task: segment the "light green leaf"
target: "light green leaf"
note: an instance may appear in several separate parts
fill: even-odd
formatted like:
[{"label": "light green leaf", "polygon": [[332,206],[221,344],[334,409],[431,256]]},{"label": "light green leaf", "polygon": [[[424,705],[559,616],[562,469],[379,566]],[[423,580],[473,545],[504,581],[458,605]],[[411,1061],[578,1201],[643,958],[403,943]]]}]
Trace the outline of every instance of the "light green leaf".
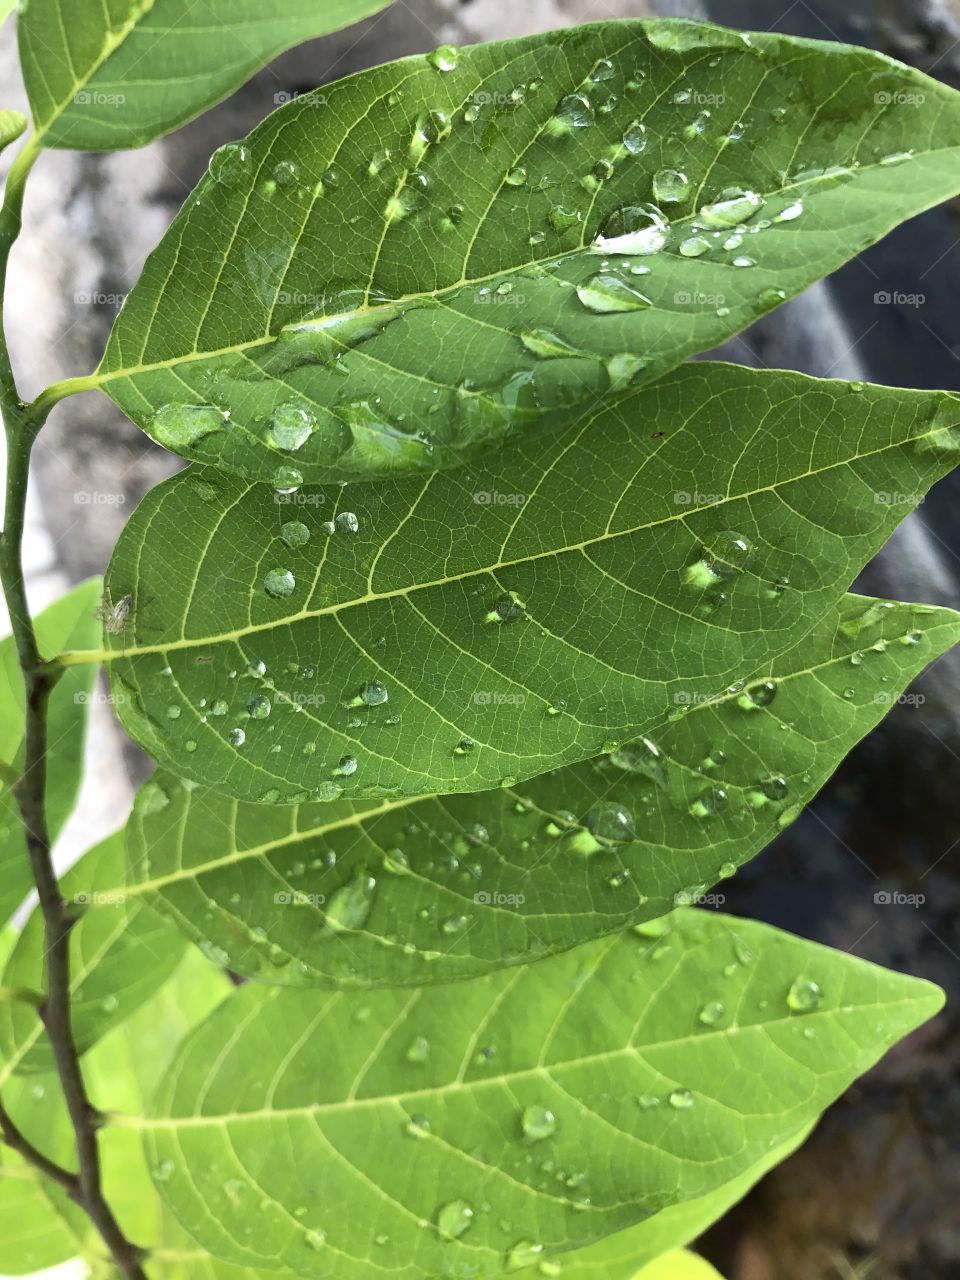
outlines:
[{"label": "light green leaf", "polygon": [[[306,1277],[369,1278],[371,1261],[400,1280],[434,1274],[480,1277],[550,1258],[716,1190],[739,1176],[808,1123],[896,1040],[937,1011],[943,995],[931,986],[756,924],[694,911],[681,911],[669,936],[647,945],[631,933],[492,978],[416,992],[381,991],[355,999],[250,985],[236,992],[186,1040],[158,1090],[154,1119],[140,1122],[160,1192],[186,1227],[212,1252],[238,1264],[280,1266]],[[723,1013],[705,1020],[703,1009],[722,1001]]]},{"label": "light green leaf", "polygon": [[17,18],[20,58],[39,143],[47,147],[103,151],[141,146],[191,119],[238,88],[255,71],[285,49],[354,22],[385,7],[388,0],[280,0],[267,6],[255,0],[208,0],[201,6],[190,0],[31,0]]},{"label": "light green leaf", "polygon": [[[192,469],[155,488],[130,519],[114,553],[108,577],[113,597],[136,594],[132,634],[108,637],[115,702],[127,730],[173,773],[243,799],[291,804],[313,798],[381,798],[490,789],[600,754],[659,727],[667,714],[721,695],[734,681],[748,680],[761,701],[776,658],[801,644],[920,495],[960,457],[960,400],[939,393],[890,391],[722,365],[694,364],[545,443],[528,436],[484,469],[472,468],[297,494],[298,504],[280,504],[268,488]],[[479,501],[491,494],[517,498],[515,504]],[[861,647],[855,637],[842,637],[845,653]]]},{"label": "light green leaf", "polygon": [[722,1280],[721,1276],[706,1260],[691,1252],[678,1250],[650,1264],[637,1274],[636,1280]]},{"label": "light green leaf", "polygon": [[[183,954],[183,937],[136,901],[127,902],[123,891],[114,888],[122,882],[124,861],[124,831],[119,831],[89,852],[60,879],[64,897],[85,913],[71,933],[72,1026],[81,1054],[110,1030],[130,1015],[165,983]],[[26,1002],[0,1002],[0,1083],[12,1073],[49,1072],[53,1067],[52,1054],[36,1009]],[[42,915],[35,909],[17,942],[2,976],[4,986],[43,992],[46,987],[45,947]]]},{"label": "light green leaf", "polygon": [[900,221],[956,193],[960,102],[958,93],[868,50],[766,34],[749,36],[702,24],[661,22],[607,22],[378,67],[302,98],[266,120],[243,145],[221,153],[150,259],[115,326],[101,369],[82,386],[100,386],[152,437],[174,452],[280,486],[450,465],[526,428],[541,433],[719,343],[877,240]]},{"label": "light green leaf", "polygon": [[678,902],[697,898],[766,845],[813,797],[854,744],[878,722],[919,669],[960,638],[960,617],[944,609],[922,614],[923,641],[903,644],[916,612],[849,595],[797,647],[772,664],[778,695],[769,708],[745,710],[737,693],[695,705],[682,718],[665,719],[627,751],[551,772],[526,784],[480,793],[402,801],[317,803],[291,807],[240,803],[162,772],[144,785],[128,825],[129,899],[142,895],[204,949],[234,971],[271,982],[295,985],[420,985],[475,977],[506,965],[524,963],[669,912]]},{"label": "light green leaf", "polygon": [[[20,112],[8,109],[0,109],[0,151],[20,137],[27,127],[27,120]],[[0,23],[3,19],[2,4],[0,4]]]},{"label": "light green leaf", "polygon": [[[191,950],[168,982],[123,1024],[117,1027],[83,1058],[84,1074],[93,1105],[139,1115],[166,1069],[177,1043],[189,1028],[208,1015],[230,989],[229,981]],[[152,1280],[255,1280],[255,1274],[206,1260],[159,1201],[149,1178],[140,1141],[130,1130],[110,1127],[101,1132],[100,1146],[107,1196],[129,1238],[159,1252],[147,1269]],[[0,1223],[20,1223],[20,1232],[0,1233],[0,1271],[18,1274],[37,1265],[52,1265],[80,1255],[100,1277],[106,1264],[104,1247],[85,1215],[56,1187],[16,1162],[8,1183],[4,1166],[0,1166]],[[3,1100],[24,1133],[46,1154],[66,1166],[74,1168],[73,1136],[54,1074],[3,1082]],[[30,1178],[34,1194],[27,1200],[25,1181]]]},{"label": "light green leaf", "polygon": [[[0,922],[7,920],[31,888],[32,880],[18,810],[9,788],[22,759],[24,723],[22,679],[12,637],[0,640],[0,851]],[[87,705],[97,672],[94,667],[67,670],[50,697],[47,810],[51,832],[55,838],[72,809],[81,777]],[[102,587],[100,579],[91,579],[68,593],[36,618],[37,636],[44,656],[51,657],[66,649],[94,645],[101,630],[95,616]]]}]

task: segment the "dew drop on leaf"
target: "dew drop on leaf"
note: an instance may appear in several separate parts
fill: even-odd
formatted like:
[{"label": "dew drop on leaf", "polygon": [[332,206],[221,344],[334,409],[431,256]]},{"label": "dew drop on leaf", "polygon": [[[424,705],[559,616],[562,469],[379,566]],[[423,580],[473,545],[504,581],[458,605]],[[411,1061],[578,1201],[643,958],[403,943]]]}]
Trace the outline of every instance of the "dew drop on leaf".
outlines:
[{"label": "dew drop on leaf", "polygon": [[764,198],[754,191],[737,188],[729,188],[722,192],[718,201],[703,206],[698,210],[697,218],[705,226],[712,229],[721,229],[739,226],[764,206]]},{"label": "dew drop on leaf", "polygon": [[405,1054],[406,1060],[411,1063],[420,1064],[424,1063],[428,1060],[430,1053],[430,1045],[428,1040],[422,1036],[416,1036],[410,1043]]},{"label": "dew drop on leaf", "polygon": [[316,417],[306,407],[290,403],[278,406],[273,412],[267,432],[266,441],[271,447],[289,452],[297,451],[311,436],[316,426]]},{"label": "dew drop on leaf", "polygon": [[247,707],[248,713],[251,719],[260,720],[268,718],[272,710],[272,703],[270,698],[262,694],[255,694],[248,700]]},{"label": "dew drop on leaf", "polygon": [[229,417],[227,412],[214,406],[178,403],[171,403],[161,407],[151,421],[151,432],[162,445],[174,451],[189,447],[215,432],[222,430]]},{"label": "dew drop on leaf", "polygon": [[446,1204],[439,1209],[437,1215],[437,1229],[442,1238],[450,1241],[458,1239],[468,1230],[474,1220],[474,1210],[471,1204],[464,1200],[455,1200]]},{"label": "dew drop on leaf", "polygon": [[283,524],[280,530],[280,535],[284,542],[291,548],[298,548],[304,546],[310,539],[310,530],[305,524],[299,521],[291,521]]},{"label": "dew drop on leaf", "polygon": [[246,739],[245,731],[241,728],[237,727],[232,729],[228,735],[228,740],[230,744],[236,747],[242,746]]},{"label": "dew drop on leaf", "polygon": [[625,843],[637,839],[633,816],[629,811],[615,803],[603,801],[596,804],[587,814],[586,825],[589,831],[596,839],[604,844]]},{"label": "dew drop on leaf", "polygon": [[367,920],[372,906],[376,882],[373,877],[362,873],[333,892],[325,905],[325,921],[327,930],[334,933],[360,929]]},{"label": "dew drop on leaf", "polygon": [[543,1245],[524,1240],[517,1243],[507,1252],[505,1268],[507,1272],[515,1272],[523,1270],[536,1264],[543,1252]]},{"label": "dew drop on leaf", "polygon": [[357,516],[351,512],[342,512],[337,514],[334,520],[335,529],[342,532],[357,533],[359,529],[359,521]]},{"label": "dew drop on leaf", "polygon": [[694,1105],[694,1097],[690,1090],[681,1088],[671,1092],[668,1099],[670,1106],[675,1109],[682,1110],[691,1109]]},{"label": "dew drop on leaf", "polygon": [[715,787],[705,791],[693,801],[689,807],[689,811],[692,816],[702,819],[714,816],[722,811],[728,803],[727,793],[723,788]]},{"label": "dew drop on leaf", "polygon": [[623,136],[623,144],[628,153],[635,155],[642,153],[645,149],[647,144],[646,129],[642,122],[635,120],[625,129]]},{"label": "dew drop on leaf", "polygon": [[791,986],[787,995],[787,1005],[791,1011],[799,1013],[806,1013],[814,1011],[819,1007],[822,997],[822,992],[817,983],[802,977],[798,977]]},{"label": "dew drop on leaf", "polygon": [[679,203],[687,199],[689,192],[689,180],[686,174],[678,170],[666,168],[656,171],[653,180],[653,191],[654,197],[659,204]]},{"label": "dew drop on leaf", "polygon": [[720,1001],[712,1001],[704,1005],[698,1016],[699,1021],[705,1025],[710,1026],[715,1026],[722,1020],[725,1015],[725,1007]]},{"label": "dew drop on leaf", "polygon": [[648,297],[617,276],[598,274],[577,288],[577,294],[584,307],[597,314],[630,312],[649,308],[654,304]]},{"label": "dew drop on leaf", "polygon": [[455,69],[459,60],[459,51],[454,45],[446,44],[438,47],[427,55],[427,60],[433,67],[442,72],[449,72]]},{"label": "dew drop on leaf", "polygon": [[594,122],[594,109],[588,98],[579,94],[572,94],[564,97],[559,103],[553,116],[546,126],[546,132],[553,136],[562,136],[574,130],[591,126]]},{"label": "dew drop on leaf", "polygon": [[525,1108],[522,1114],[521,1123],[524,1136],[531,1142],[541,1141],[553,1136],[556,1131],[557,1123],[554,1113],[548,1108],[539,1104],[534,1104]]},{"label": "dew drop on leaf", "polygon": [[710,249],[710,243],[704,238],[700,236],[692,236],[683,240],[679,246],[679,251],[682,256],[689,258],[693,258],[700,257]]},{"label": "dew drop on leaf", "polygon": [[267,594],[276,598],[282,598],[289,597],[295,589],[296,583],[295,578],[292,572],[279,568],[273,568],[266,573],[263,584]]}]

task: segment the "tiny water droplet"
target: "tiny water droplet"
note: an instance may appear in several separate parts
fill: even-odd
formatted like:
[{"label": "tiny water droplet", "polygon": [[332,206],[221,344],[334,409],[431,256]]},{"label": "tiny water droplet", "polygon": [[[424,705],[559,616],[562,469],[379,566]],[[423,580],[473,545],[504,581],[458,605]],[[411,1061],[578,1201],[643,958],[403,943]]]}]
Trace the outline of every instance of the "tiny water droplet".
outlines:
[{"label": "tiny water droplet", "polygon": [[725,1015],[725,1007],[720,1001],[712,1001],[704,1005],[698,1016],[699,1021],[705,1025],[710,1026],[715,1026],[722,1020]]},{"label": "tiny water droplet", "polygon": [[536,1142],[552,1137],[556,1131],[557,1123],[554,1113],[548,1108],[539,1104],[534,1104],[525,1108],[522,1114],[521,1123],[524,1136],[531,1142]]},{"label": "tiny water droplet", "polygon": [[474,1210],[471,1204],[464,1200],[454,1200],[441,1207],[437,1214],[437,1228],[441,1238],[452,1241],[460,1238],[472,1224],[474,1217]]},{"label": "tiny water droplet", "polygon": [[669,1096],[668,1100],[671,1107],[680,1110],[691,1109],[694,1105],[694,1097],[690,1090],[686,1089],[675,1089]]},{"label": "tiny water droplet", "polygon": [[799,1013],[807,1013],[816,1010],[821,1003],[822,993],[817,983],[802,977],[798,977],[791,986],[787,995],[787,1005],[791,1011]]}]

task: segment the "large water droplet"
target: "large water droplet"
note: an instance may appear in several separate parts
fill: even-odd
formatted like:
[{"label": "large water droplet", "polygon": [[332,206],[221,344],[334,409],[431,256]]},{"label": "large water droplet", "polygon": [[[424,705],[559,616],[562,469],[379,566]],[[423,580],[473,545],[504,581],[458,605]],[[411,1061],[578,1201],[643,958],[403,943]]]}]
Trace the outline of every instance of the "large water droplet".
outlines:
[{"label": "large water droplet", "polygon": [[175,452],[193,445],[203,438],[223,429],[230,415],[225,411],[210,405],[171,403],[161,407],[151,420],[150,430],[159,443]]},{"label": "large water droplet", "polygon": [[250,152],[243,143],[233,142],[220,147],[214,154],[210,162],[210,173],[216,182],[229,187],[238,184],[249,164]]},{"label": "large water droplet", "polygon": [[787,995],[787,1005],[791,1011],[799,1013],[806,1013],[815,1011],[821,1003],[822,993],[817,983],[802,977],[798,977],[791,986]]},{"label": "large water droplet", "polygon": [[598,274],[577,288],[577,295],[584,307],[597,314],[622,313],[646,309],[653,305],[651,299],[619,277],[611,274]]},{"label": "large water droplet", "polygon": [[270,716],[272,709],[272,704],[271,700],[268,696],[261,694],[255,694],[248,700],[247,709],[249,716],[253,719],[259,720],[266,719]]},{"label": "large water droplet", "polygon": [[316,418],[310,410],[303,406],[292,403],[287,403],[277,407],[274,411],[267,431],[266,440],[271,447],[290,452],[298,450],[310,437],[316,427]]},{"label": "large water droplet", "polygon": [[668,1100],[671,1107],[680,1110],[691,1109],[694,1105],[694,1097],[690,1090],[683,1088],[679,1088],[671,1092]]},{"label": "large water droplet", "polygon": [[676,169],[665,168],[656,172],[653,179],[653,194],[658,203],[663,204],[680,203],[687,199],[689,194],[689,180],[686,174]]},{"label": "large water droplet", "polygon": [[525,1108],[522,1114],[521,1123],[524,1136],[531,1142],[536,1142],[552,1137],[556,1131],[557,1123],[554,1113],[548,1108],[539,1104],[534,1104]]},{"label": "large water droplet", "polygon": [[587,813],[586,824],[587,828],[597,840],[604,844],[610,844],[630,842],[636,838],[636,833],[633,816],[628,810],[612,802],[599,802]]},{"label": "large water droplet", "polygon": [[728,794],[722,787],[714,787],[705,791],[693,801],[689,807],[691,815],[700,819],[704,819],[714,816],[722,811],[728,803]]},{"label": "large water droplet", "polygon": [[376,883],[373,877],[361,873],[352,880],[338,888],[330,897],[325,906],[325,923],[328,931],[333,933],[361,929],[368,917],[372,906]]},{"label": "large water droplet", "polygon": [[440,46],[426,55],[429,63],[438,70],[442,72],[449,72],[455,69],[459,60],[459,51],[454,45],[446,44]]},{"label": "large water droplet", "polygon": [[455,1240],[460,1238],[472,1224],[474,1217],[474,1209],[470,1203],[461,1199],[449,1202],[440,1208],[437,1214],[437,1228],[441,1237],[446,1240]]},{"label": "large water droplet", "polygon": [[728,228],[740,225],[761,209],[764,203],[763,197],[756,192],[739,188],[728,188],[722,192],[718,201],[700,207],[697,216],[699,221],[709,228]]},{"label": "large water droplet", "polygon": [[660,211],[650,206],[625,206],[608,218],[594,244],[594,252],[606,254],[621,254],[627,256],[648,256],[660,252],[667,243],[667,224]]},{"label": "large water droplet", "polygon": [[638,120],[634,120],[627,127],[623,135],[623,144],[628,153],[635,155],[642,153],[645,149],[647,144],[646,128],[644,124]]},{"label": "large water droplet", "polygon": [[564,97],[559,103],[553,116],[546,126],[546,132],[553,136],[562,136],[574,130],[591,126],[594,122],[594,109],[588,98],[579,94],[571,94]]},{"label": "large water droplet", "polygon": [[507,1272],[515,1272],[523,1270],[536,1264],[543,1252],[543,1245],[525,1240],[517,1243],[508,1251],[505,1262],[505,1268]]},{"label": "large water droplet", "polygon": [[287,546],[295,549],[303,546],[310,540],[310,530],[305,524],[299,521],[292,521],[282,524],[279,534]]},{"label": "large water droplet", "polygon": [[611,764],[628,772],[641,775],[650,779],[662,787],[666,785],[666,775],[662,756],[658,747],[649,739],[644,738],[634,742],[622,745],[614,750],[609,757]]},{"label": "large water droplet", "polygon": [[273,568],[266,573],[263,584],[267,594],[276,598],[290,597],[296,585],[294,574],[288,570],[280,568]]}]

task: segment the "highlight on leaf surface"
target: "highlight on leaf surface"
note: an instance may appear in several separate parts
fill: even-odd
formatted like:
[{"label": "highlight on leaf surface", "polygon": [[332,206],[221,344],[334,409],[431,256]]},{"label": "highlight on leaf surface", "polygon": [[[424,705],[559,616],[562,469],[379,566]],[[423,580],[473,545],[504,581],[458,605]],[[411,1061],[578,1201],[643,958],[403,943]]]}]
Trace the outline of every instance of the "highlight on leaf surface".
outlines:
[{"label": "highlight on leaf surface", "polygon": [[[837,267],[906,218],[956,193],[960,94],[865,49],[677,21],[613,21],[387,64],[323,87],[274,113],[245,140],[224,147],[154,253],[118,317],[100,370],[82,385],[99,386],[154,439],[175,453],[281,487],[453,465],[525,431],[537,438],[712,347]],[[906,92],[917,99],[908,113],[895,105]]]},{"label": "highlight on leaf surface", "polygon": [[[740,683],[730,715],[763,706],[781,656],[801,647],[909,508],[880,500],[885,492],[919,497],[957,462],[958,400],[942,393],[892,391],[713,364],[690,364],[547,441],[527,437],[485,466],[336,488],[301,490],[290,502],[219,472],[189,470],[156,487],[127,522],[107,575],[113,598],[138,591],[132,633],[108,639],[114,701],[127,731],[170,771],[243,800],[280,804],[486,790],[610,752]],[[897,610],[904,632],[924,641],[923,607]],[[848,659],[862,648],[865,623],[835,640]],[[852,668],[847,682],[865,700],[867,689]],[[518,497],[513,505],[483,500],[499,493]]]},{"label": "highlight on leaf surface", "polygon": [[143,1132],[155,1182],[178,1219],[211,1252],[240,1266],[284,1268],[304,1277],[369,1277],[370,1259],[400,1280],[440,1273],[485,1276],[530,1267],[719,1189],[794,1136],[897,1040],[939,1010],[943,994],[931,986],[747,921],[682,909],[656,939],[626,934],[526,967],[456,986],[368,993],[362,999],[249,985],[236,991],[185,1041],[160,1086],[152,1116],[128,1123]]}]

